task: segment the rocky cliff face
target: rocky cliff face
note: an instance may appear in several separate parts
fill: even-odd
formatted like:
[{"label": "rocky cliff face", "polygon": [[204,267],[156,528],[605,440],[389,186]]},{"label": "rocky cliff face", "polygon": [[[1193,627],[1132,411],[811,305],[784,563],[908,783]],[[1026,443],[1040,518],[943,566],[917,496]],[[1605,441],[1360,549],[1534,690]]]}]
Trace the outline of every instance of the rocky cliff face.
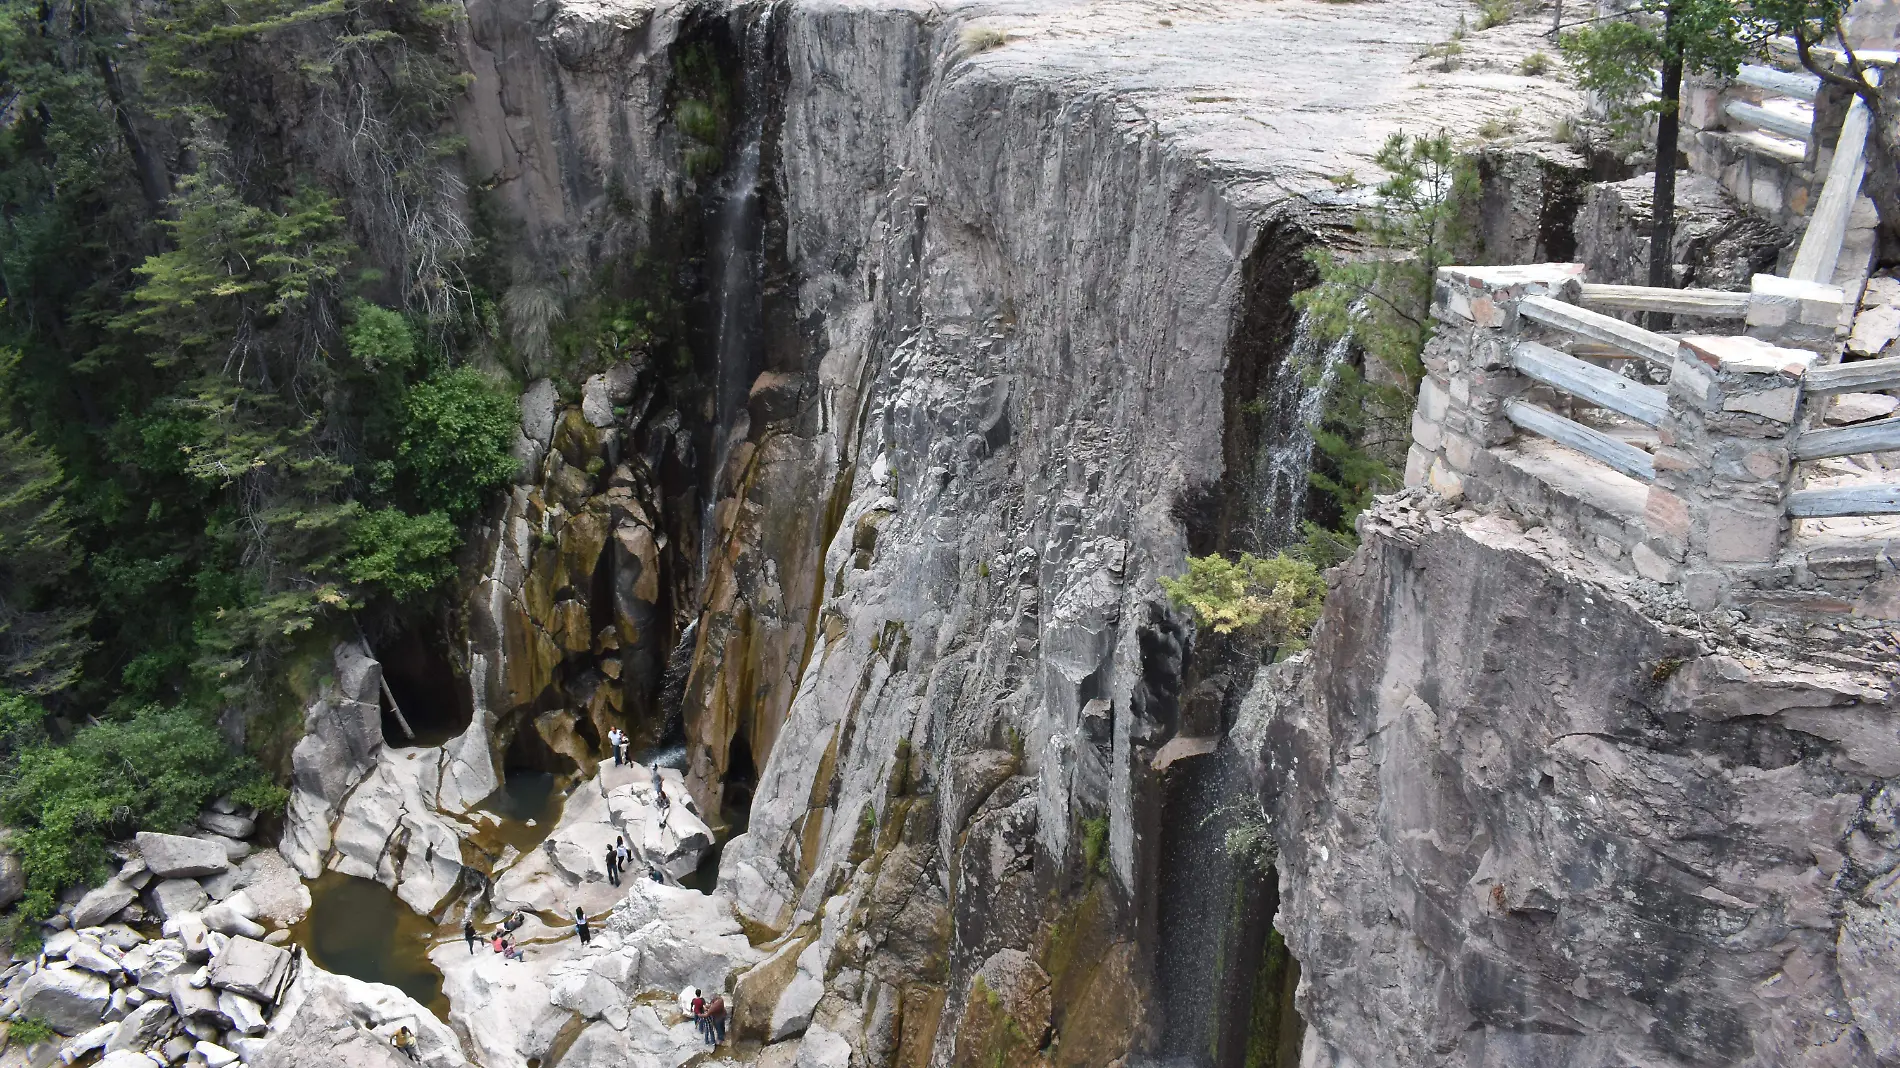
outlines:
[{"label": "rocky cliff face", "polygon": [[1390,501],[1366,517],[1364,547],[1338,573],[1316,644],[1300,663],[1266,671],[1247,703],[1245,735],[1258,740],[1261,788],[1275,819],[1284,897],[1278,923],[1304,970],[1298,1008],[1310,1027],[1305,1065],[1875,1065],[1895,1056],[1890,979],[1882,975],[1899,914],[1892,884],[1900,843],[1891,778],[1900,769],[1890,632],[1877,620],[1852,620],[1798,641],[1725,612],[1698,617],[1639,579],[1606,571],[1551,531],[1418,498]]},{"label": "rocky cliff face", "polygon": [[[701,392],[670,397],[686,494],[656,506],[696,517],[654,574],[663,528],[628,506],[612,449],[592,473],[557,440],[581,427],[537,398],[523,449],[543,464],[493,536],[469,654],[491,724],[526,714],[552,749],[576,753],[614,718],[665,720],[652,698],[660,635],[691,634],[680,698],[694,793],[711,814],[734,782],[758,775],[749,831],[726,846],[719,882],[753,932],[785,948],[757,970],[745,1000],[774,1006],[819,990],[793,1027],[759,1019],[754,1037],[842,1043],[872,1065],[990,1059],[1101,1065],[1154,1046],[1169,1024],[1153,1006],[1161,841],[1194,813],[1167,810],[1161,754],[1208,753],[1223,730],[1222,697],[1154,585],[1188,549],[1248,543],[1252,454],[1283,428],[1244,414],[1273,389],[1298,388],[1287,297],[1302,281],[1299,251],[1350,210],[1332,190],[1400,123],[1468,130],[1526,101],[1515,61],[1535,46],[1535,28],[1511,25],[1472,39],[1464,71],[1437,73],[1416,58],[1452,30],[1462,7],[1435,2],[1354,7],[1302,1],[1161,14],[1116,3],[988,9],[863,3],[470,5],[471,153],[542,259],[581,268],[630,249],[661,253],[691,234],[705,254],[680,268],[699,287]],[[1514,121],[1543,126],[1570,102],[1549,93]]]}]

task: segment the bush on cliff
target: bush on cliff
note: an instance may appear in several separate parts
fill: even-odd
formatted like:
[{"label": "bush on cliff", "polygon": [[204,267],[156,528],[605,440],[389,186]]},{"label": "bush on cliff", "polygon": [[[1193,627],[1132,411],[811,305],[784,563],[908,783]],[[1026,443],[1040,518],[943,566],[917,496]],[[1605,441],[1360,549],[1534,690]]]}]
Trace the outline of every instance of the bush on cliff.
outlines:
[{"label": "bush on cliff", "polygon": [[1279,654],[1303,649],[1320,613],[1326,586],[1314,564],[1283,553],[1263,558],[1244,553],[1235,561],[1216,555],[1189,558],[1187,575],[1159,580],[1175,606],[1189,608],[1197,623],[1223,635],[1236,633],[1259,640]]}]

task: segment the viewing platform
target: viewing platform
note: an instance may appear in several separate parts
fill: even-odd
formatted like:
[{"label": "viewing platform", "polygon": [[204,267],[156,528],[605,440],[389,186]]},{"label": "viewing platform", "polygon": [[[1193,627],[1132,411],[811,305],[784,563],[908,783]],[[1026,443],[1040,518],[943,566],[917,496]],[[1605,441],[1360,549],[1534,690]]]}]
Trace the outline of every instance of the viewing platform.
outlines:
[{"label": "viewing platform", "polygon": [[[1900,619],[1900,419],[1884,391],[1900,387],[1900,356],[1839,363],[1857,306],[1834,284],[1757,275],[1749,293],[1590,285],[1576,263],[1513,267],[1448,267],[1437,275],[1433,314],[1442,325],[1426,351],[1405,482],[1550,524],[1614,565],[1680,589],[1692,608]],[[1696,324],[1690,333],[1657,333],[1616,317],[1611,312],[1664,312]]]}]

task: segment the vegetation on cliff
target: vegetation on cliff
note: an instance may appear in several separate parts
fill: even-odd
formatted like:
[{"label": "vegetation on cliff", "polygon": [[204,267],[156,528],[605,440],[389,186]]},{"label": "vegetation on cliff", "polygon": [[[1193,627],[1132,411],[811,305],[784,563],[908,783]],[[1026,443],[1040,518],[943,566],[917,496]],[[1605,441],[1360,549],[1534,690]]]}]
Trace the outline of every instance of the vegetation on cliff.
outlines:
[{"label": "vegetation on cliff", "polygon": [[274,794],[224,738],[278,699],[276,677],[297,634],[427,596],[452,574],[460,527],[514,471],[512,391],[476,368],[501,365],[492,305],[469,279],[481,248],[467,224],[453,141],[439,132],[463,80],[451,59],[451,8],[421,0],[173,0],[157,4],[50,4],[0,1],[0,73],[14,93],[0,138],[0,675],[0,808],[29,871],[28,913],[44,914],[60,886],[100,875],[105,836],[184,822],[208,796],[237,790],[268,806]]}]

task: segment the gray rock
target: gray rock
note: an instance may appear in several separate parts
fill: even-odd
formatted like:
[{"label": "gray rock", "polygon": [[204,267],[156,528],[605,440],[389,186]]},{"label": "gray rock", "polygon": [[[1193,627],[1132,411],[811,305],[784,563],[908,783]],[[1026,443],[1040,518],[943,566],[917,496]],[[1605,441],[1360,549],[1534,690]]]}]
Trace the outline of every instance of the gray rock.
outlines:
[{"label": "gray rock", "polygon": [[140,831],[136,836],[141,856],[152,873],[162,879],[188,878],[215,874],[227,870],[230,864],[224,849],[217,844],[197,838]]},{"label": "gray rock", "polygon": [[80,938],[67,950],[66,959],[75,966],[111,979],[119,977],[123,972],[119,961],[106,954],[100,945],[84,938]]},{"label": "gray rock", "polygon": [[127,860],[122,866],[118,875],[118,880],[138,890],[143,890],[151,881],[153,875],[142,857],[135,856]]},{"label": "gray rock", "polygon": [[93,1066],[93,1068],[155,1068],[155,1062],[141,1052],[121,1050],[110,1052]]},{"label": "gray rock", "polygon": [[175,1064],[187,1058],[194,1050],[194,1039],[182,1035],[175,1035],[165,1041],[159,1051],[168,1062]]},{"label": "gray rock", "polygon": [[194,985],[190,975],[182,973],[172,976],[170,995],[174,1011],[182,1018],[188,1019],[215,1016],[220,1012],[217,993],[208,986]]},{"label": "gray rock", "polygon": [[214,876],[203,877],[198,881],[211,902],[221,901],[241,888],[246,880],[242,869],[235,867],[225,872]]},{"label": "gray rock", "polygon": [[228,863],[236,864],[250,855],[254,848],[248,842],[207,831],[194,836],[201,840],[213,844],[223,851]]},{"label": "gray rock", "polygon": [[104,978],[83,969],[48,967],[37,972],[27,981],[20,995],[20,1011],[22,1015],[44,1019],[53,1029],[64,1035],[77,1035],[98,1025],[110,1006],[112,987]]},{"label": "gray rock", "polygon": [[124,924],[111,924],[86,933],[95,938],[104,946],[110,946],[122,951],[127,951],[148,941],[142,934]]},{"label": "gray rock", "polygon": [[196,913],[207,904],[210,898],[197,880],[188,878],[172,878],[158,882],[146,892],[148,901],[155,912],[164,920],[171,920],[188,913]]},{"label": "gray rock", "polygon": [[120,1021],[106,1046],[106,1050],[141,1050],[156,1043],[175,1017],[172,1005],[166,1000],[153,999],[133,1009]]},{"label": "gray rock", "polygon": [[160,940],[133,948],[121,962],[126,971],[135,976],[139,989],[149,996],[167,998],[171,995],[171,982],[174,977],[194,969],[183,946],[175,940]]},{"label": "gray rock", "polygon": [[81,935],[76,931],[69,928],[58,932],[45,939],[42,944],[42,955],[51,958],[62,958],[81,940]]},{"label": "gray rock", "polygon": [[106,1047],[117,1030],[124,1025],[121,1021],[99,1025],[77,1036],[60,1046],[59,1055],[62,1061],[69,1064]]},{"label": "gray rock", "polygon": [[220,813],[213,811],[205,811],[198,816],[196,821],[199,827],[224,837],[234,839],[248,839],[255,830],[255,820],[241,815]]},{"label": "gray rock", "polygon": [[115,877],[85,895],[75,907],[71,919],[74,926],[80,928],[97,926],[117,915],[137,897],[137,890]]},{"label": "gray rock", "polygon": [[26,877],[23,865],[19,857],[9,850],[0,850],[0,909],[9,908],[24,896],[26,888]]},{"label": "gray rock", "polygon": [[195,1044],[195,1050],[203,1059],[208,1068],[226,1068],[239,1059],[239,1054],[217,1044],[207,1041],[200,1041]]},{"label": "gray rock", "polygon": [[210,981],[214,986],[239,993],[266,1003],[274,1001],[290,969],[290,954],[284,950],[247,937],[234,937],[224,950],[211,962]]},{"label": "gray rock", "polygon": [[248,1036],[261,1035],[268,1025],[261,1003],[255,999],[227,989],[217,993],[216,1004],[219,1012],[230,1022],[232,1030]]}]

